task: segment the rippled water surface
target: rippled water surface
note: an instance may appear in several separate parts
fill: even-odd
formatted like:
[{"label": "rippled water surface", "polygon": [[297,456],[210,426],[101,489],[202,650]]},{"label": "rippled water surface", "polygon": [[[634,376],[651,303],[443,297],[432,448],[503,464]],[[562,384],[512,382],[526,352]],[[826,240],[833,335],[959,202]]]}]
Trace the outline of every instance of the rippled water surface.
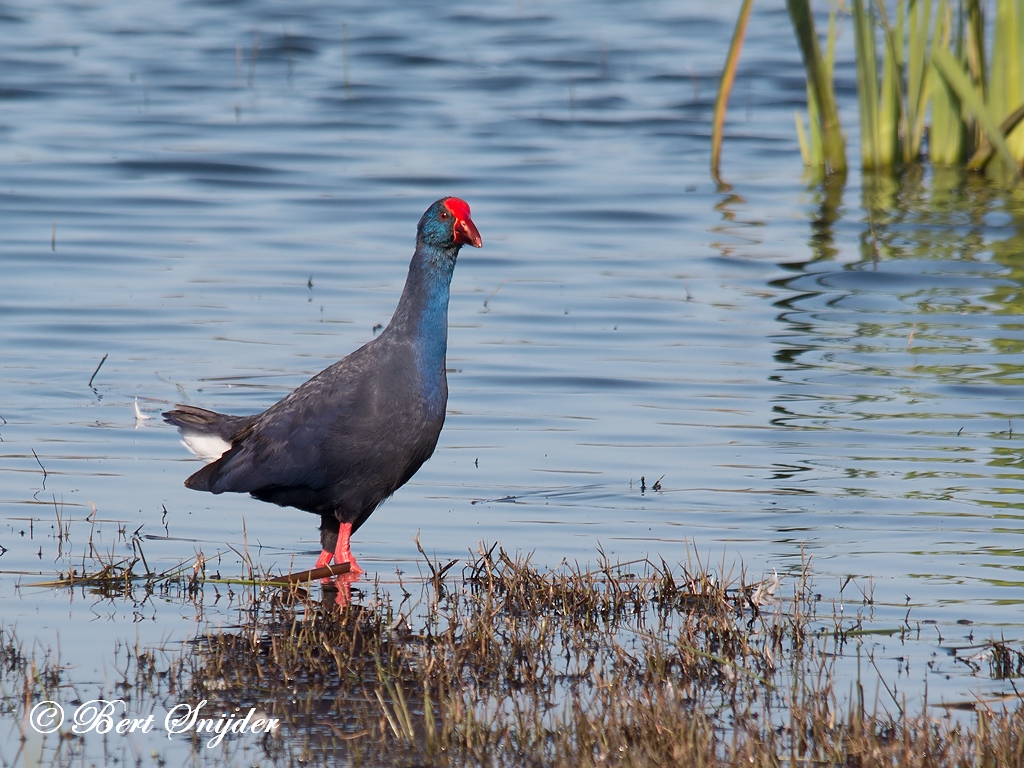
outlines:
[{"label": "rippled water surface", "polygon": [[[80,564],[90,547],[123,553],[136,532],[150,564],[168,567],[201,551],[225,573],[241,573],[241,550],[267,569],[306,565],[319,551],[315,517],[234,495],[218,497],[187,491],[181,481],[199,466],[157,414],[177,401],[239,414],[262,410],[314,373],[368,340],[389,318],[404,280],[417,220],[430,201],[451,193],[469,200],[485,246],[460,256],[450,308],[448,419],[435,457],[358,531],[354,548],[371,581],[420,568],[413,537],[438,558],[459,558],[485,541],[528,553],[542,566],[615,560],[704,561],[753,574],[793,574],[806,557],[824,596],[870,592],[881,623],[920,622],[919,641],[879,646],[880,659],[914,658],[913,691],[928,679],[933,700],[1003,690],[942,653],[948,646],[1022,634],[1022,453],[1022,212],[1016,199],[971,180],[932,174],[870,187],[854,175],[843,189],[811,187],[803,178],[792,118],[804,99],[803,71],[784,10],[766,5],[756,10],[732,104],[723,172],[733,189],[718,190],[707,173],[711,105],[738,3],[586,2],[445,3],[165,2],[148,3],[7,3],[0,12],[0,351],[0,605],[3,623],[44,645],[56,641],[85,677],[104,682],[111,636],[161,643],[196,632],[195,616],[174,601],[131,606],[27,585]],[[851,155],[856,146],[852,64],[841,47],[839,67]]]}]

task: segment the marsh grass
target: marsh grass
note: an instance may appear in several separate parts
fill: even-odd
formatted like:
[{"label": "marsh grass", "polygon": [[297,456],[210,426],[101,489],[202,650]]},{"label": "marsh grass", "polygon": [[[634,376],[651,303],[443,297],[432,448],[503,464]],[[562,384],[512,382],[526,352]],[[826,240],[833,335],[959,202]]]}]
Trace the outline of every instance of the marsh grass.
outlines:
[{"label": "marsh grass", "polygon": [[[159,571],[151,570],[143,548],[144,537],[140,535],[141,527],[130,535],[125,527],[119,525],[116,543],[105,552],[96,540],[98,511],[94,506],[85,520],[89,525],[89,536],[80,558],[71,554],[71,522],[64,519],[62,506],[54,503],[59,560],[63,558],[65,546],[69,551],[66,570],[59,573],[56,579],[33,582],[23,585],[30,588],[69,589],[79,588],[103,599],[123,598],[129,600],[139,600],[138,593],[166,595],[175,592],[195,600],[205,585],[225,585],[255,588],[282,587],[296,587],[319,579],[345,574],[350,571],[350,564],[344,563],[284,574],[275,574],[255,566],[249,555],[247,543],[241,551],[232,549],[242,563],[243,573],[237,577],[222,577],[219,570],[213,574],[206,573],[207,557],[201,550],[196,556]],[[131,555],[118,554],[118,549],[122,550],[131,549]]]},{"label": "marsh grass", "polygon": [[[494,545],[462,561],[460,568],[426,559],[428,575],[386,591],[376,586],[343,610],[300,589],[263,586],[243,592],[251,599],[234,628],[207,631],[179,650],[137,648],[126,654],[116,686],[138,712],[202,699],[223,710],[255,706],[284,722],[283,734],[259,742],[260,753],[275,764],[434,765],[562,766],[719,765],[957,766],[1012,765],[1024,761],[1024,726],[1018,700],[961,702],[972,714],[955,718],[925,703],[913,711],[884,679],[870,650],[873,632],[912,638],[921,631],[909,614],[901,626],[873,626],[871,589],[860,591],[860,610],[850,611],[852,586],[844,583],[846,611],[840,612],[814,588],[809,561],[797,572],[758,581],[694,560],[671,568],[664,562],[611,563],[603,555],[594,569],[568,565],[546,571]],[[56,657],[27,654],[11,630],[0,632],[0,708],[14,715],[40,698],[58,698],[75,685]],[[994,679],[1018,679],[1024,670],[1024,654],[1013,643],[981,643],[964,662]],[[860,660],[858,679],[840,684],[836,665],[845,656]],[[186,599],[201,602],[208,583],[189,596],[180,589],[189,580],[181,570],[164,578]],[[207,751],[195,748],[200,761],[212,759]],[[114,590],[106,598],[126,599]]]}]

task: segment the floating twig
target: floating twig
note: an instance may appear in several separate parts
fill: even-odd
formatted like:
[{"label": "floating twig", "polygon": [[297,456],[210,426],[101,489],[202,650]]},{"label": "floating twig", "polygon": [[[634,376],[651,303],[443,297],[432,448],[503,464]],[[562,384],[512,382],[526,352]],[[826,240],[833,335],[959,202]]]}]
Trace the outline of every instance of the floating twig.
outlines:
[{"label": "floating twig", "polygon": [[502,281],[494,291],[487,297],[483,303],[484,309],[489,309],[489,301],[494,298],[494,297],[508,281],[507,278],[502,280]]},{"label": "floating twig", "polygon": [[36,461],[43,473],[43,477],[42,490],[45,490],[45,484],[48,474],[41,462],[38,456],[34,449],[30,449]]},{"label": "floating twig", "polygon": [[88,382],[88,386],[92,389],[93,380],[108,357],[109,352],[103,356],[93,373]]}]

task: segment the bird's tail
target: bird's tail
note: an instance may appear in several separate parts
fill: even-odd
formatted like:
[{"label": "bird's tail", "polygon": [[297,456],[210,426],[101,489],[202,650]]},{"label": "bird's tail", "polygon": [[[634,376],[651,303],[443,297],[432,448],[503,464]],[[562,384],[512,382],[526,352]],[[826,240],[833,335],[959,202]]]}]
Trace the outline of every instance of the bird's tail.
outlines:
[{"label": "bird's tail", "polygon": [[196,456],[209,462],[217,460],[230,448],[240,432],[251,422],[251,417],[231,416],[187,405],[177,405],[174,410],[163,413],[164,420],[178,428],[184,445]]}]

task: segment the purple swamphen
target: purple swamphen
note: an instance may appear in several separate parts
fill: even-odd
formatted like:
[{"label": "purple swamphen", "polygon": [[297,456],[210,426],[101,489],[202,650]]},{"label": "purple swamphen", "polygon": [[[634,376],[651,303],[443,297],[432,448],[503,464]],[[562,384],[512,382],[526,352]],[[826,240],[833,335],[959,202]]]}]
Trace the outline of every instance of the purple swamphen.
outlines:
[{"label": "purple swamphen", "polygon": [[390,323],[377,337],[306,382],[261,414],[234,417],[182,404],[163,414],[166,421],[177,426],[187,447],[209,463],[184,481],[187,488],[214,493],[239,492],[283,506],[289,506],[320,515],[322,552],[315,567],[348,561],[354,574],[361,571],[351,554],[350,537],[380,504],[404,484],[433,453],[445,419],[447,395],[446,369],[447,314],[453,270],[462,245],[481,246],[482,240],[465,201],[450,196],[434,202],[419,220],[415,249],[402,295]]}]

